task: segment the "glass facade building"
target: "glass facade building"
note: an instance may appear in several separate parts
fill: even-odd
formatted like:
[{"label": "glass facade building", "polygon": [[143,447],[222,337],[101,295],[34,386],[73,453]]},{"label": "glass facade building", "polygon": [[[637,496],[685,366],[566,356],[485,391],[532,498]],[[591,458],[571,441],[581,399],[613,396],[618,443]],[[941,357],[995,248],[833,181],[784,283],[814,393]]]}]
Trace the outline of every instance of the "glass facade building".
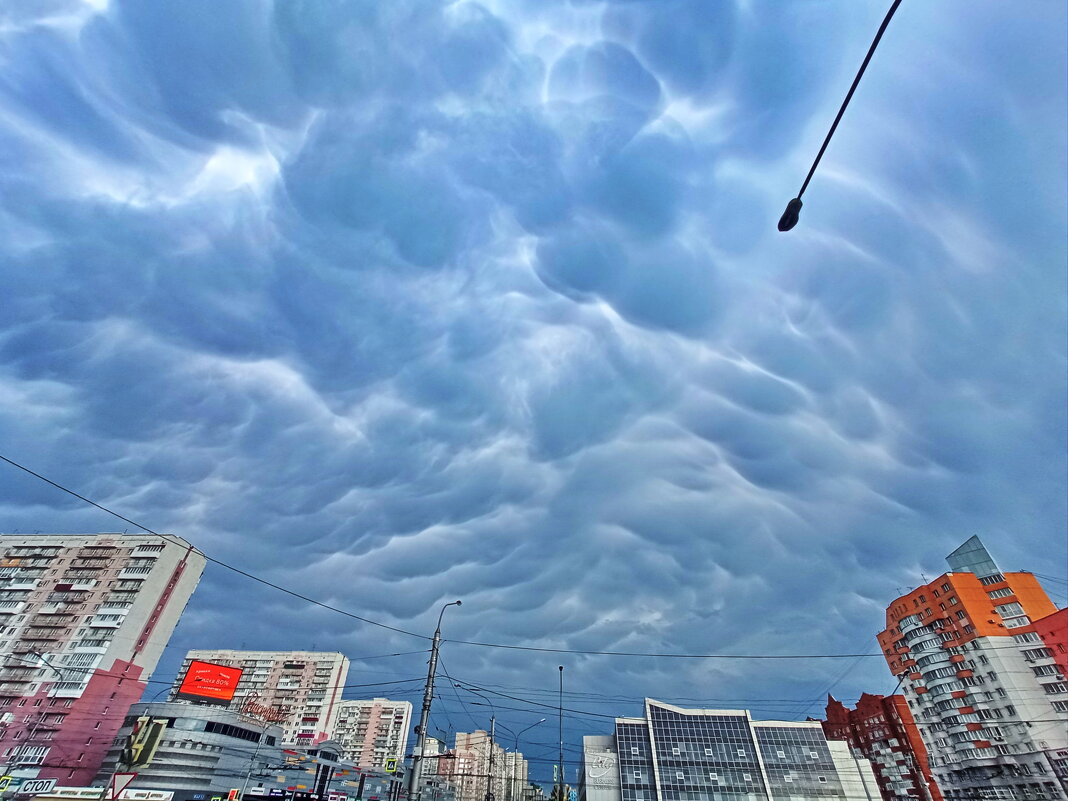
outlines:
[{"label": "glass facade building", "polygon": [[[736,710],[691,710],[646,698],[645,717],[616,719],[614,743],[618,765],[619,801],[793,801],[819,799],[879,798],[871,768],[864,759],[849,766],[851,773],[860,775],[863,795],[856,796],[840,779],[841,766],[829,747],[819,722],[753,721],[748,712]],[[602,746],[595,757],[584,760],[584,784],[590,784],[597,768],[603,773],[605,758]],[[603,788],[598,786],[598,798],[604,798]]]}]

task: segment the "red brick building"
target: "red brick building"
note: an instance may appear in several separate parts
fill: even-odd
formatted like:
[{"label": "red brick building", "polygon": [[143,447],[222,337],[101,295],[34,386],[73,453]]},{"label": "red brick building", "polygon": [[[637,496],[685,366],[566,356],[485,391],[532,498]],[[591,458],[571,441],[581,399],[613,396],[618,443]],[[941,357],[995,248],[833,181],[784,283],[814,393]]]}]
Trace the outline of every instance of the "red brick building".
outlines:
[{"label": "red brick building", "polygon": [[1062,681],[1068,679],[1068,607],[1034,621],[1034,630],[1039,636],[1044,646],[1049,649],[1051,658],[1060,669],[1060,677]]},{"label": "red brick building", "polygon": [[851,748],[871,761],[883,800],[890,801],[905,798],[914,798],[923,801],[943,801],[943,797],[931,774],[926,749],[904,697],[900,695],[890,696],[863,694],[852,711],[831,696],[827,696],[826,719],[821,722],[827,739],[847,741]]}]

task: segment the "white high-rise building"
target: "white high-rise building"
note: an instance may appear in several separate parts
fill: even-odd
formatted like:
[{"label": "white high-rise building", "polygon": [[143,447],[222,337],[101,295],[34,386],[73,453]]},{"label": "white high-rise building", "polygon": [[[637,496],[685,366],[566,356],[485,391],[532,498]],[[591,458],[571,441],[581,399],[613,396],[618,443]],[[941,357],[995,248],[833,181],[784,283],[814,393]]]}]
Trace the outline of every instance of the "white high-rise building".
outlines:
[{"label": "white high-rise building", "polygon": [[18,774],[52,778],[65,785],[89,785],[132,704],[138,701],[202,573],[206,558],[178,537],[108,534],[0,535],[0,763]]},{"label": "white high-rise building", "polygon": [[195,649],[187,653],[171,695],[172,701],[178,694],[178,687],[193,660],[241,668],[243,672],[229,707],[281,725],[285,742],[300,745],[308,745],[332,738],[334,724],[349,668],[349,659],[339,652],[288,651],[251,651],[220,649]]},{"label": "white high-rise building", "polygon": [[1025,572],[1002,572],[975,536],[947,557],[951,571],[893,601],[886,611],[886,628],[878,636],[892,674],[901,679],[901,687],[926,746],[935,780],[947,801],[981,798],[1023,798],[1068,799],[1068,687],[1062,655],[1040,636],[1050,628],[1045,623],[1058,612],[1033,574]]},{"label": "white high-rise building", "polygon": [[375,698],[371,700],[344,700],[339,703],[333,735],[333,739],[341,743],[343,748],[343,758],[362,767],[386,769],[388,760],[397,760],[392,767],[403,763],[412,713],[412,704],[407,701],[393,701],[383,698]]}]

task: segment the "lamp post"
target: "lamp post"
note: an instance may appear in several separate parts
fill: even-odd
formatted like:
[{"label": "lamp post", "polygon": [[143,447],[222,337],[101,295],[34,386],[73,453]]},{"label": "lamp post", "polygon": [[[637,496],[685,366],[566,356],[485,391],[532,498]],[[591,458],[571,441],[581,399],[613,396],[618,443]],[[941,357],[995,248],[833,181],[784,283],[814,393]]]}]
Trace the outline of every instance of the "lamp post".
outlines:
[{"label": "lamp post", "polygon": [[881,25],[828,132],[822,145],[805,179],[797,196],[790,200],[778,223],[778,230],[783,232],[791,230],[797,223],[802,206],[801,197],[806,189],[861,79],[890,21],[900,4],[901,0],[894,0]]},{"label": "lamp post", "polygon": [[519,755],[518,747],[520,736],[527,731],[547,721],[545,717],[530,725],[516,733],[511,732],[508,728],[502,725],[501,728],[513,736],[514,743],[511,774],[509,785],[508,801],[516,801],[516,788],[515,786]]},{"label": "lamp post", "polygon": [[427,680],[425,686],[420,722],[418,729],[418,750],[413,756],[412,769],[409,779],[408,796],[411,801],[416,801],[419,797],[419,781],[421,777],[422,757],[426,742],[426,731],[429,724],[429,716],[432,702],[435,676],[441,637],[441,623],[445,609],[453,605],[459,606],[463,603],[458,600],[443,605],[440,612],[436,628],[433,635]]}]

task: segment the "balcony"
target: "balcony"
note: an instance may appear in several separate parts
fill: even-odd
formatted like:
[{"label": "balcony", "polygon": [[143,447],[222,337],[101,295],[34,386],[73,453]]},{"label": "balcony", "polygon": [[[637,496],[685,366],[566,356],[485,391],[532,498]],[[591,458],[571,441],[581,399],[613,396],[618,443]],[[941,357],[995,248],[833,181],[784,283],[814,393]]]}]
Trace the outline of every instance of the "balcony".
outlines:
[{"label": "balcony", "polygon": [[36,611],[36,615],[66,615],[80,611],[81,607],[79,605],[75,605],[59,602],[50,602],[39,607]]},{"label": "balcony", "polygon": [[104,653],[110,645],[110,641],[106,639],[85,639],[75,642],[72,646],[72,650],[94,652]]},{"label": "balcony", "polygon": [[54,592],[59,593],[78,593],[92,590],[98,583],[96,579],[80,578],[73,578],[68,581],[60,581],[55,585]]},{"label": "balcony", "polygon": [[142,579],[148,576],[152,571],[152,567],[125,567],[118,574],[119,578]]},{"label": "balcony", "polygon": [[23,637],[41,640],[56,640],[61,638],[66,633],[66,628],[50,626],[48,627],[28,628],[21,633]]},{"label": "balcony", "polygon": [[19,577],[6,580],[0,580],[0,590],[8,590],[12,591],[29,590],[35,589],[39,583],[39,579],[27,579]]},{"label": "balcony", "polygon": [[122,623],[124,619],[122,615],[114,614],[97,614],[92,617],[88,623],[89,626],[95,628],[118,628]]}]

